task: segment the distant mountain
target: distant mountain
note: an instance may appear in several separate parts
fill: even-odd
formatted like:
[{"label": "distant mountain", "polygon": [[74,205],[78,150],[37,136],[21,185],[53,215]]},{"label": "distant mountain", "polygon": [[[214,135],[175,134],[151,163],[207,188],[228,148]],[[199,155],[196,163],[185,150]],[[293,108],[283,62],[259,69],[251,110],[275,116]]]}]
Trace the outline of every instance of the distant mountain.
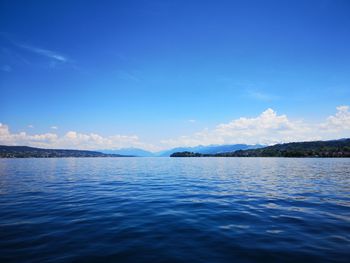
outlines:
[{"label": "distant mountain", "polygon": [[107,154],[112,154],[129,155],[141,157],[151,157],[155,156],[155,154],[149,151],[144,150],[139,148],[121,148],[123,149],[109,150],[98,150],[101,152]]},{"label": "distant mountain", "polygon": [[339,139],[341,140],[321,141],[299,142],[281,144],[255,149],[239,150],[232,152],[213,154],[204,154],[196,152],[190,151],[177,152],[172,154],[171,157],[350,157],[350,139]]},{"label": "distant mountain", "polygon": [[55,149],[47,149],[39,148],[24,146],[8,146],[0,145],[0,158],[39,158],[74,157],[125,157],[127,156],[116,154],[107,154],[95,151],[77,150]]},{"label": "distant mountain", "polygon": [[151,152],[143,149],[137,148],[124,148],[112,150],[107,149],[105,150],[97,150],[100,152],[107,154],[114,154],[129,155],[141,157],[169,157],[172,153],[186,151],[192,151],[205,154],[214,154],[227,152],[231,152],[236,150],[247,149],[254,149],[264,147],[263,145],[254,145],[236,144],[231,145],[216,145],[202,146],[202,145],[194,147],[179,147],[171,149],[158,152]]},{"label": "distant mountain", "polygon": [[202,145],[194,147],[180,147],[156,153],[157,156],[166,157],[167,157],[174,153],[179,152],[193,152],[203,154],[216,154],[228,152],[232,152],[238,150],[255,149],[260,148],[265,146],[261,145],[255,145],[237,144],[234,144],[230,145],[216,145],[202,146]]}]

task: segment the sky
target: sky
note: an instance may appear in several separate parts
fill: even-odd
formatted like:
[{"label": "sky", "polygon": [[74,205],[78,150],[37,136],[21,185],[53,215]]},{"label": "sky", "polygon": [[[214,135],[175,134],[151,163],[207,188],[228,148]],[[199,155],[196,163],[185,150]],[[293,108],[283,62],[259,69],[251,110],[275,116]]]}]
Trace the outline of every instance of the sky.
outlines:
[{"label": "sky", "polygon": [[243,143],[252,144],[272,144],[282,142],[350,137],[350,0],[236,1],[214,0],[97,1],[33,1],[1,0],[0,8],[0,144],[13,145],[26,145],[49,148],[108,149],[136,147],[155,151],[178,146]]}]

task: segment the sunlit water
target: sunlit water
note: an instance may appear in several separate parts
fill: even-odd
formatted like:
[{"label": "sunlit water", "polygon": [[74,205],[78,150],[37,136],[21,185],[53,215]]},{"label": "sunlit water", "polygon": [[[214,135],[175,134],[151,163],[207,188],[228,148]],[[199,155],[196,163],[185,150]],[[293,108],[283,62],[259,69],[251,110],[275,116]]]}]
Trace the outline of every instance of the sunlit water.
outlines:
[{"label": "sunlit water", "polygon": [[267,158],[85,158],[67,159],[0,159],[0,262],[350,262],[350,159],[301,159]]}]

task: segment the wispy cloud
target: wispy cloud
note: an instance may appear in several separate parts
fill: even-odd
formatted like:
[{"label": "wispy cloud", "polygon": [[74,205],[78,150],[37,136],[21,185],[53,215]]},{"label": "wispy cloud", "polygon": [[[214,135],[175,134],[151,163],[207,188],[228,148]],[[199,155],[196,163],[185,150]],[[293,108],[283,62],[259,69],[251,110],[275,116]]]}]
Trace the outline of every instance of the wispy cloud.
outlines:
[{"label": "wispy cloud", "polygon": [[59,128],[56,126],[51,126],[50,128],[54,130],[57,130]]},{"label": "wispy cloud", "polygon": [[47,58],[60,62],[64,63],[69,62],[69,59],[65,56],[54,51],[37,47],[16,43],[15,44],[16,46],[20,48],[24,49],[28,51]]},{"label": "wispy cloud", "polygon": [[275,95],[270,94],[255,90],[248,90],[247,92],[247,96],[255,100],[264,101],[270,101],[278,99],[279,97]]},{"label": "wispy cloud", "polygon": [[122,80],[131,81],[137,82],[141,80],[133,73],[129,71],[123,70],[117,70],[116,73],[118,78]]},{"label": "wispy cloud", "polygon": [[[0,38],[5,41],[7,47],[2,47],[1,51],[6,58],[7,56],[8,63],[2,67],[0,67],[1,71],[6,71],[8,72],[12,70],[12,64],[16,64],[18,61],[29,65],[33,65],[32,60],[34,55],[40,58],[48,63],[49,67],[54,67],[59,64],[65,64],[70,63],[71,65],[73,61],[67,56],[59,52],[49,49],[30,44],[20,41],[16,39],[12,36],[4,32],[0,32]],[[33,56],[29,56],[30,53]]]},{"label": "wispy cloud", "polygon": [[1,71],[6,72],[11,72],[12,71],[12,67],[9,65],[4,65],[0,67]]}]

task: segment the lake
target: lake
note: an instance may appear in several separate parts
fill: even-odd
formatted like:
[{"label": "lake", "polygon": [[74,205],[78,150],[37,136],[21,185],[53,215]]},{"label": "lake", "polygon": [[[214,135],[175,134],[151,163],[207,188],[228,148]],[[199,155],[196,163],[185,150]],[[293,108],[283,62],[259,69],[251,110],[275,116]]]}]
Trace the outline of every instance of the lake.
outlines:
[{"label": "lake", "polygon": [[0,159],[0,262],[300,262],[349,262],[350,256],[350,159],[238,158],[64,158],[60,159]]}]

